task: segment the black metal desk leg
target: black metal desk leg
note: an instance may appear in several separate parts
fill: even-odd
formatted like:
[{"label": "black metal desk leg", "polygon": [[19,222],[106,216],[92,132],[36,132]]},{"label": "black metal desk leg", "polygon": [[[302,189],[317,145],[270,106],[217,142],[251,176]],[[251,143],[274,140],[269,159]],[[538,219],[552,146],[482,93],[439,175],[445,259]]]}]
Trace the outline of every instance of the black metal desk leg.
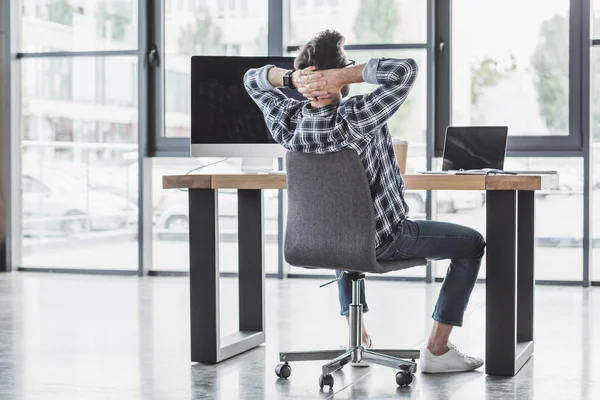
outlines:
[{"label": "black metal desk leg", "polygon": [[262,190],[238,190],[239,262],[239,331],[245,331],[264,332],[264,284],[265,280],[263,252],[263,235]]},{"label": "black metal desk leg", "polygon": [[209,189],[189,189],[189,232],[190,264],[189,278],[190,284],[190,318],[191,360],[196,362],[217,363],[220,344],[219,315],[219,273],[217,252],[218,240],[218,230],[217,191]]},{"label": "black metal desk leg", "polygon": [[492,375],[501,375],[510,376],[514,375],[516,348],[516,315],[517,293],[516,285],[517,257],[517,199],[515,191],[487,191],[487,224],[486,275],[486,373]]},{"label": "black metal desk leg", "polygon": [[534,220],[534,192],[522,192],[510,191],[487,191],[487,235],[486,270],[486,373],[491,375],[514,376],[530,357],[533,351],[533,284]]},{"label": "black metal desk leg", "polygon": [[262,266],[262,210],[261,192],[246,193],[242,191],[239,198],[239,216],[240,272],[239,276],[240,302],[240,331],[224,337],[220,336],[219,268],[218,259],[218,222],[217,191],[210,189],[191,189],[189,193],[190,267],[191,361],[214,364],[258,346],[265,341],[264,328],[264,270]]},{"label": "black metal desk leg", "polygon": [[534,317],[534,277],[535,219],[534,206],[535,192],[531,191],[520,191],[518,194],[518,270],[517,277],[518,281],[517,308],[517,342],[526,342],[533,341]]}]

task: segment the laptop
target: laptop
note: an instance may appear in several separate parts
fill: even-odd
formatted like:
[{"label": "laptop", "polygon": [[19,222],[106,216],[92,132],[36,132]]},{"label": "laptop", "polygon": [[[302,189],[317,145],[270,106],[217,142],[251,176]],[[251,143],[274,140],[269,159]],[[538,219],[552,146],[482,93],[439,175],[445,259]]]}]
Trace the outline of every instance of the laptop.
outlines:
[{"label": "laptop", "polygon": [[449,126],[446,132],[443,154],[442,171],[428,171],[422,173],[437,174],[476,174],[511,173],[507,171],[503,171],[508,137],[508,126],[475,126],[461,127]]}]

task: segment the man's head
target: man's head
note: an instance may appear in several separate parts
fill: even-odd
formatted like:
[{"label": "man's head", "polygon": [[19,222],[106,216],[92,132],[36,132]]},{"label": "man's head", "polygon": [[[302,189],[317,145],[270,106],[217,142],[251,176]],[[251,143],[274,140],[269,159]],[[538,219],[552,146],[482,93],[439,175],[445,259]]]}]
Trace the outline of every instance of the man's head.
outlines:
[{"label": "man's head", "polygon": [[[348,65],[348,60],[343,46],[345,41],[345,37],[338,32],[333,30],[326,30],[319,33],[300,48],[299,53],[294,61],[294,69],[299,70],[312,66],[316,66],[317,70],[322,70],[338,68],[342,68]],[[349,92],[349,86],[344,86],[341,90],[342,96],[347,96]]]}]

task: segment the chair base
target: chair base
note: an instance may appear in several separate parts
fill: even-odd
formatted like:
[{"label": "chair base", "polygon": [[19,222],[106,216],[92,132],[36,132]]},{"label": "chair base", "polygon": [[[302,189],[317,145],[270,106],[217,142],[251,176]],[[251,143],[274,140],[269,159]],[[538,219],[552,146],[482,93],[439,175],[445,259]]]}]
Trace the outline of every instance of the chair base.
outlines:
[{"label": "chair base", "polygon": [[[286,363],[301,361],[308,361],[331,360],[322,366],[322,375],[328,375],[343,368],[346,365],[352,362],[356,363],[367,362],[413,373],[416,373],[417,365],[415,361],[420,358],[420,350],[382,349],[368,349],[360,346],[356,349],[348,348],[348,349],[289,352],[280,352],[280,361]],[[359,355],[353,361],[353,354]]]},{"label": "chair base", "polygon": [[412,381],[412,374],[416,373],[417,367],[415,360],[420,359],[420,350],[380,349],[368,349],[360,345],[362,334],[362,306],[359,302],[360,296],[360,280],[364,279],[364,274],[349,274],[353,281],[352,286],[352,303],[349,308],[350,326],[349,346],[345,349],[329,350],[279,352],[280,364],[276,367],[275,372],[281,378],[287,379],[291,374],[291,368],[288,362],[301,361],[313,361],[326,360],[330,361],[322,366],[322,374],[319,381],[321,389],[326,385],[333,387],[333,378],[330,373],[340,370],[349,363],[356,363],[367,362],[392,368],[399,370],[396,376],[396,383],[401,386],[408,386]]}]

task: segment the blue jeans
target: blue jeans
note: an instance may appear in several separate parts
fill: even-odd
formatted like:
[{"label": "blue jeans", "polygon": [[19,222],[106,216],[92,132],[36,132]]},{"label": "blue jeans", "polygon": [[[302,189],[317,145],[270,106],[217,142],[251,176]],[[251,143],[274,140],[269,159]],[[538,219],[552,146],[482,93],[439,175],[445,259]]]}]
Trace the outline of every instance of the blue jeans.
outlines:
[{"label": "blue jeans", "polygon": [[[464,313],[477,278],[485,248],[485,241],[481,234],[471,228],[445,222],[418,220],[405,220],[399,227],[398,232],[390,243],[377,251],[376,257],[380,261],[385,261],[418,258],[425,258],[429,260],[450,259],[450,264],[439,295],[432,317],[435,321],[455,326],[462,326]],[[341,271],[335,271],[338,279],[339,298],[342,315],[348,315],[352,296],[351,279]],[[364,281],[361,282],[363,311],[369,311],[364,295]]]}]

